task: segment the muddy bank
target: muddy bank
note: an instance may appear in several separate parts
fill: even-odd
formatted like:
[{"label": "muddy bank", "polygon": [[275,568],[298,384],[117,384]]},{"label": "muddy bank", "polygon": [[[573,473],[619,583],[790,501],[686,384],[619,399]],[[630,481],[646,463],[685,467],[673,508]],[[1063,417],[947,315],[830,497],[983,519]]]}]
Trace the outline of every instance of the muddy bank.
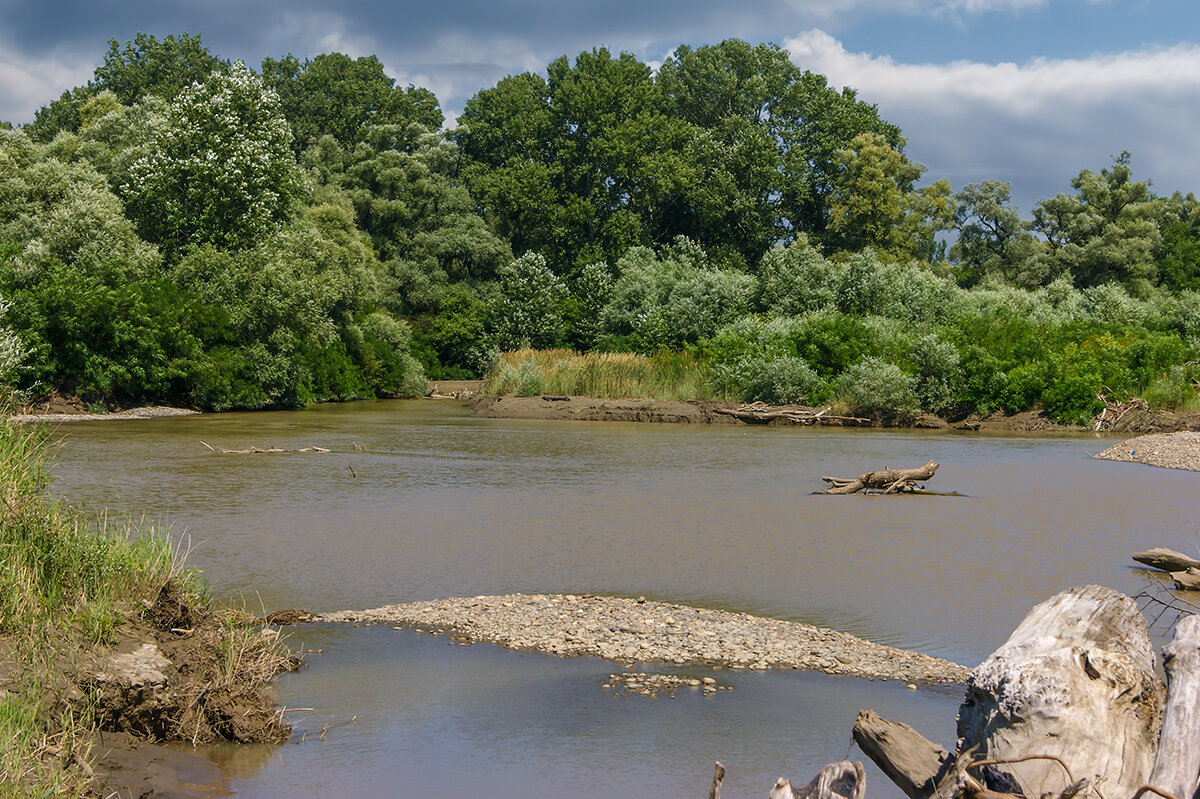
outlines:
[{"label": "muddy bank", "polygon": [[[516,419],[680,423],[737,425],[745,423],[720,411],[737,408],[740,404],[696,400],[685,402],[644,399],[608,399],[577,396],[471,396],[468,403],[478,417]],[[1097,432],[1094,426],[1059,425],[1039,410],[1009,415],[995,413],[985,417],[974,415],[952,420],[925,413],[909,424],[896,426],[926,429],[946,429],[1000,433],[1044,432],[1049,433]],[[1115,424],[1105,423],[1102,432],[1165,432],[1200,429],[1200,414],[1186,414],[1157,410],[1143,410],[1125,415]],[[764,423],[776,426],[802,425],[806,423],[782,415]],[[842,426],[860,426],[849,419],[821,419],[820,424]],[[804,407],[810,412],[821,409]],[[884,426],[876,421],[868,425]]]},{"label": "muddy bank", "polygon": [[1180,432],[1147,434],[1139,436],[1117,444],[1092,457],[1099,459],[1137,463],[1166,468],[1200,471],[1200,432],[1184,431]]},{"label": "muddy bank", "polygon": [[[59,629],[39,652],[25,652],[17,639],[0,639],[0,699],[10,692],[35,691],[45,712],[52,719],[80,713],[96,722],[89,753],[67,765],[86,771],[94,796],[192,796],[212,794],[190,790],[199,782],[212,783],[221,777],[209,761],[188,752],[156,745],[168,742],[193,744],[217,741],[284,743],[292,731],[276,704],[269,683],[281,672],[298,668],[302,663],[279,643],[280,632],[245,614],[209,612],[192,604],[169,582],[154,599],[127,613],[103,644],[94,645],[74,638],[75,630]],[[46,744],[40,755],[45,762],[62,759],[69,747]],[[35,673],[28,671],[28,657],[49,658]]]},{"label": "muddy bank", "polygon": [[386,606],[370,610],[334,612],[311,617],[314,621],[402,626],[448,633],[463,643],[488,642],[519,650],[534,650],[562,656],[594,656],[623,663],[697,663],[731,668],[816,670],[838,675],[930,683],[963,683],[968,673],[968,668],[936,657],[880,645],[840,632],[804,624],[707,609],[635,599],[586,595],[512,595],[448,599]]}]

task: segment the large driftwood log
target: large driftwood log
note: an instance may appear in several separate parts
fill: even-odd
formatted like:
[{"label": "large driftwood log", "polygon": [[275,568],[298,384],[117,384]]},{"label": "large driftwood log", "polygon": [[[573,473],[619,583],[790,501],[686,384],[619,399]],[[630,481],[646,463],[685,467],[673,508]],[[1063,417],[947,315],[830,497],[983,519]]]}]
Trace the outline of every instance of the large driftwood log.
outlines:
[{"label": "large driftwood log", "polygon": [[876,490],[885,493],[895,493],[907,490],[918,482],[930,480],[940,466],[931,460],[923,466],[910,469],[894,469],[888,468],[863,474],[854,479],[837,478],[825,476],[821,479],[832,486],[816,493],[822,494],[848,494],[868,490]]},{"label": "large driftwood log", "polygon": [[1164,649],[1164,665],[1168,680],[1168,695],[1165,716],[1152,773],[1148,782],[1155,787],[1172,794],[1179,799],[1192,799],[1200,788],[1200,616],[1192,615],[1180,620],[1175,629],[1173,642]]},{"label": "large driftwood log", "polygon": [[1026,796],[1058,795],[1079,777],[1100,779],[1108,797],[1130,797],[1150,776],[1162,714],[1164,689],[1153,668],[1153,654],[1144,620],[1132,599],[1101,586],[1085,586],[1065,591],[1034,607],[1003,646],[972,672],[958,721],[958,760],[976,748],[980,758],[999,759],[1037,758],[1002,766],[1002,770],[1013,777]]},{"label": "large driftwood log", "polygon": [[1153,548],[1145,551],[1134,553],[1132,559],[1154,569],[1170,572],[1186,571],[1191,568],[1200,568],[1200,561],[1184,554],[1167,548]]},{"label": "large driftwood log", "polygon": [[939,775],[950,756],[945,749],[927,740],[907,724],[883,719],[872,710],[859,711],[852,733],[853,738],[863,752],[911,799],[928,799],[935,790]]},{"label": "large driftwood log", "polygon": [[860,762],[842,761],[826,765],[808,785],[800,789],[794,789],[786,778],[779,779],[768,795],[768,799],[865,799],[866,779],[863,767]]}]

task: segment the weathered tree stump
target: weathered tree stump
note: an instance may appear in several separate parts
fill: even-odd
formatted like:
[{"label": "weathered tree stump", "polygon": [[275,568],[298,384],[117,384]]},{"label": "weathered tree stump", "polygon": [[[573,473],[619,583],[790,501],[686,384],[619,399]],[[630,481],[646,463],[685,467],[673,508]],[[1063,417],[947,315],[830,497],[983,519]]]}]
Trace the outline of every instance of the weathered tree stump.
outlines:
[{"label": "weathered tree stump", "polygon": [[1067,590],[1034,607],[1003,646],[972,672],[958,721],[958,757],[976,747],[988,759],[1038,758],[1003,766],[1028,797],[1059,794],[1078,777],[1099,778],[1108,797],[1130,797],[1150,776],[1162,714],[1164,689],[1153,668],[1153,654],[1146,623],[1133,600],[1106,587],[1086,586]]},{"label": "weathered tree stump", "polygon": [[854,479],[839,478],[823,476],[822,481],[829,483],[831,487],[815,492],[819,494],[846,494],[873,490],[885,493],[896,493],[911,489],[918,482],[930,480],[940,466],[931,460],[922,467],[898,470],[889,468],[866,473]]},{"label": "weathered tree stump", "polygon": [[1170,572],[1186,571],[1192,568],[1200,568],[1200,561],[1184,554],[1167,548],[1153,548],[1145,551],[1134,553],[1132,559],[1154,569]]}]

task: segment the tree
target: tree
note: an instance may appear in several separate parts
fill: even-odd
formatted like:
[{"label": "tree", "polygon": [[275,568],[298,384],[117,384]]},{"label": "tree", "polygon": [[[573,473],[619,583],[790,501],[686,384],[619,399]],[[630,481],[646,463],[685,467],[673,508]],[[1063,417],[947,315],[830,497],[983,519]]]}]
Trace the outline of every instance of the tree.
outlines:
[{"label": "tree", "polygon": [[129,180],[120,187],[128,211],[144,237],[161,245],[170,257],[187,245],[210,244],[219,247],[243,248],[250,246],[293,213],[293,204],[304,186],[290,148],[291,134],[275,94],[239,61],[227,72],[213,72],[205,83],[193,85],[181,92],[154,128],[148,152],[129,166]]},{"label": "tree", "polygon": [[989,275],[996,275],[1010,281],[1017,281],[1023,273],[1026,263],[1040,250],[1040,244],[1029,231],[1029,225],[1010,204],[1011,183],[990,180],[969,185],[954,196],[954,224],[958,237],[948,255],[955,264],[959,282],[966,286],[975,285]]},{"label": "tree", "polygon": [[881,134],[865,133],[855,137],[848,148],[837,151],[836,158],[840,171],[833,185],[829,199],[828,239],[831,247],[847,252],[855,252],[871,247],[894,258],[911,252],[912,247],[901,224],[908,209],[907,197],[912,191],[912,185],[924,171],[924,165],[911,162],[897,148],[893,148]]},{"label": "tree", "polygon": [[565,283],[548,268],[543,257],[535,253],[528,253],[500,271],[499,294],[491,313],[491,329],[494,342],[502,351],[530,347],[545,349],[560,345],[564,332],[564,305],[569,293]]},{"label": "tree", "polygon": [[410,85],[406,88],[397,87],[394,80],[385,74],[382,63],[374,55],[353,59],[341,53],[330,53],[300,62],[295,56],[289,55],[279,60],[267,58],[262,62],[263,83],[279,95],[283,112],[293,130],[295,151],[297,155],[326,135],[332,136],[341,146],[348,148],[361,141],[367,129],[372,126],[420,124],[431,130],[439,130],[444,120],[436,98],[429,90]]},{"label": "tree", "polygon": [[1161,204],[1150,194],[1150,181],[1132,181],[1129,152],[1124,152],[1114,160],[1113,166],[1096,173],[1084,169],[1072,181],[1073,195],[1062,193],[1039,203],[1034,211],[1033,229],[1045,235],[1047,246],[1036,262],[1038,283],[1043,284],[1064,273],[1070,274],[1077,286],[1084,287],[1115,281],[1138,293],[1144,293],[1156,276],[1153,254],[1159,238],[1158,221],[1161,216]]},{"label": "tree", "polygon": [[161,40],[149,34],[139,32],[132,42],[126,41],[123,49],[115,39],[109,39],[109,50],[89,83],[66,92],[57,100],[39,110],[29,128],[30,135],[37,141],[48,142],[60,131],[75,132],[87,124],[83,110],[88,101],[106,90],[113,93],[118,103],[131,106],[150,93],[171,102],[185,87],[204,81],[215,71],[229,70],[229,61],[213,56],[202,43],[200,35],[168,35]]}]

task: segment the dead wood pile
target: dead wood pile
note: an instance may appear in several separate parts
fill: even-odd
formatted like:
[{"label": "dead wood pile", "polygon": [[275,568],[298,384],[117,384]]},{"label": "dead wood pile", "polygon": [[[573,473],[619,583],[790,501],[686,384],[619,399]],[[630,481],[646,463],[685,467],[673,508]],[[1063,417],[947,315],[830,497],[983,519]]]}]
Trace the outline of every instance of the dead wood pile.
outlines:
[{"label": "dead wood pile", "polygon": [[900,493],[916,493],[949,496],[962,496],[956,492],[941,492],[931,491],[917,484],[932,478],[940,466],[936,462],[930,461],[923,466],[909,469],[893,469],[889,467],[884,469],[865,473],[854,479],[823,476],[822,480],[831,486],[813,493],[820,494],[848,494],[860,492],[889,494]]},{"label": "dead wood pile", "polygon": [[776,420],[785,420],[791,424],[809,425],[824,424],[849,425],[857,426],[870,424],[872,420],[865,418],[834,415],[829,414],[831,408],[827,406],[819,410],[800,406],[770,406],[760,402],[742,405],[735,409],[719,408],[712,409],[714,413],[730,416],[748,424],[768,424]]}]

